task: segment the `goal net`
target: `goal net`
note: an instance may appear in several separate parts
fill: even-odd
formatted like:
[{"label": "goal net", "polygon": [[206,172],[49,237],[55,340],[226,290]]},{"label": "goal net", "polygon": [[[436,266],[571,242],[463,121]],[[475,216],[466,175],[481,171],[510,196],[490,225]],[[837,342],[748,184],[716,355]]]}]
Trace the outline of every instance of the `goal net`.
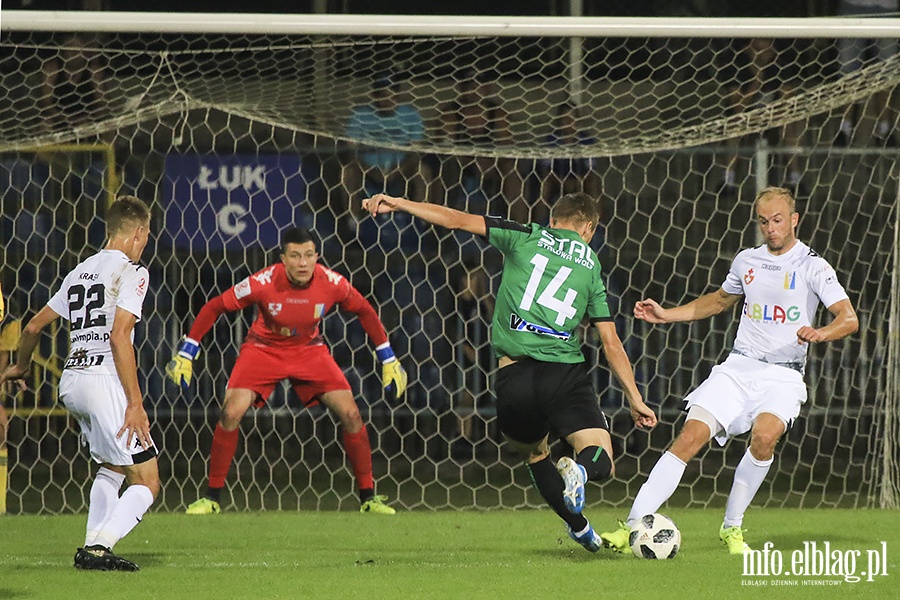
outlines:
[{"label": "goal net", "polygon": [[[205,301],[276,260],[279,232],[296,225],[312,228],[321,240],[321,262],[348,277],[376,306],[411,380],[406,400],[395,404],[384,401],[371,346],[356,321],[336,312],[323,320],[324,336],[348,377],[371,433],[378,490],[404,509],[516,508],[542,505],[520,464],[497,434],[488,325],[502,257],[477,238],[430,228],[401,215],[375,220],[360,215],[360,199],[379,191],[522,220],[544,221],[559,194],[580,189],[603,200],[602,226],[595,239],[618,328],[645,398],[662,419],[652,433],[634,431],[622,394],[604,364],[596,336],[585,328],[584,347],[602,408],[611,419],[618,477],[588,493],[591,501],[625,508],[682,424],[681,401],[729,351],[735,331],[735,313],[692,324],[652,326],[632,318],[634,301],[648,296],[670,306],[717,289],[735,252],[758,243],[750,205],[757,191],[771,185],[789,186],[798,196],[799,237],[834,265],[860,315],[860,333],[839,342],[812,346],[807,374],[809,400],[778,449],[776,463],[755,502],[775,506],[896,506],[900,498],[898,391],[897,140],[894,90],[900,79],[895,20],[808,20],[460,19],[452,24],[422,18],[242,16],[242,22],[211,16],[4,12],[0,60],[0,165],[2,281],[12,318],[27,318],[44,304],[69,269],[102,246],[104,209],[116,194],[134,194],[152,204],[154,237],[144,256],[153,281],[136,337],[141,384],[161,454],[162,510],[181,510],[204,490],[211,435],[231,367],[253,313],[223,317],[203,341],[191,390],[183,392],[164,379],[164,364]],[[304,409],[284,386],[242,420],[240,444],[223,499],[226,510],[356,508],[354,487],[333,418],[321,408]],[[56,392],[67,341],[64,326],[43,335],[28,392],[4,396],[10,413],[7,508],[14,513],[85,510],[90,464]],[[745,438],[711,448],[691,464],[671,504],[703,507],[724,503]]]}]

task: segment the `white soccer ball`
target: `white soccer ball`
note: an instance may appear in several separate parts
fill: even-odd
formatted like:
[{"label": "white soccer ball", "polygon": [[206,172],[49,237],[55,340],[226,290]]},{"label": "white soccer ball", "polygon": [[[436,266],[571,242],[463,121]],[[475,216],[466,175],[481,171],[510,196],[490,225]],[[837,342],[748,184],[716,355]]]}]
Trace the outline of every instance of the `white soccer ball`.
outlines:
[{"label": "white soccer ball", "polygon": [[680,532],[672,520],[666,516],[658,513],[643,516],[633,528],[630,534],[629,541],[630,546],[635,556],[650,559],[671,559],[678,553],[681,543],[681,537]]}]

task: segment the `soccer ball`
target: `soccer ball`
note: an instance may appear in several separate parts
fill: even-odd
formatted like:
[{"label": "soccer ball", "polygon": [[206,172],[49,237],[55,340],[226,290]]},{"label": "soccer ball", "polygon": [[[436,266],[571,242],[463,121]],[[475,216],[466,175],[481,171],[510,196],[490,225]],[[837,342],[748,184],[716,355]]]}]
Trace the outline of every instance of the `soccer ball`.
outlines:
[{"label": "soccer ball", "polygon": [[681,537],[680,532],[672,520],[666,516],[655,512],[641,518],[630,533],[629,544],[635,556],[651,559],[671,559],[677,555],[681,543]]}]

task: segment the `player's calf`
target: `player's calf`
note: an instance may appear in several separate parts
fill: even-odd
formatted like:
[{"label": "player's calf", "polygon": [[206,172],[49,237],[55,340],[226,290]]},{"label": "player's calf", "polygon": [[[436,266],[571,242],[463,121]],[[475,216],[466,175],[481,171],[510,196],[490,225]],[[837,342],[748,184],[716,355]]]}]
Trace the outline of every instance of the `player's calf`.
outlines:
[{"label": "player's calf", "polygon": [[590,446],[583,449],[577,456],[575,461],[584,468],[588,481],[601,481],[607,478],[612,474],[613,468],[613,462],[608,452],[603,448],[599,446]]}]

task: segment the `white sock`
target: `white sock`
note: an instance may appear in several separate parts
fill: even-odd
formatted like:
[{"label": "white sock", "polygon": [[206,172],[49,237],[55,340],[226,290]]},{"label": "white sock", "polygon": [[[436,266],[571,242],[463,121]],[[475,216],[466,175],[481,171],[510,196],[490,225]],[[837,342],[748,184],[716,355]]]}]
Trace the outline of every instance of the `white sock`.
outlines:
[{"label": "white sock", "polygon": [[878,135],[882,137],[886,137],[890,130],[890,126],[888,122],[884,120],[879,120],[876,125],[876,131]]},{"label": "white sock", "polygon": [[124,474],[117,473],[102,466],[98,471],[92,485],[90,492],[90,498],[85,541],[85,546],[93,545],[96,536],[102,526],[106,521],[119,498],[119,490],[125,479]]},{"label": "white sock", "polygon": [[727,168],[725,174],[725,185],[732,186],[736,185],[736,174],[734,170],[730,168]]},{"label": "white sock", "polygon": [[773,461],[773,457],[766,461],[761,461],[752,456],[749,447],[736,469],[732,488],[727,501],[724,523],[725,528],[741,525],[745,512],[766,476]]},{"label": "white sock", "polygon": [[848,135],[852,135],[854,126],[852,121],[848,119],[842,119],[840,127],[841,131]]},{"label": "white sock", "polygon": [[660,506],[670,497],[677,487],[683,475],[686,465],[687,464],[670,452],[666,451],[658,461],[651,471],[647,481],[642,486],[635,499],[627,520],[627,524],[632,527],[643,516],[657,512]]},{"label": "white sock", "polygon": [[130,485],[115,504],[107,520],[96,535],[93,543],[107,547],[111,550],[117,542],[130,532],[141,520],[144,514],[153,502],[153,495],[148,487],[140,485]]}]

